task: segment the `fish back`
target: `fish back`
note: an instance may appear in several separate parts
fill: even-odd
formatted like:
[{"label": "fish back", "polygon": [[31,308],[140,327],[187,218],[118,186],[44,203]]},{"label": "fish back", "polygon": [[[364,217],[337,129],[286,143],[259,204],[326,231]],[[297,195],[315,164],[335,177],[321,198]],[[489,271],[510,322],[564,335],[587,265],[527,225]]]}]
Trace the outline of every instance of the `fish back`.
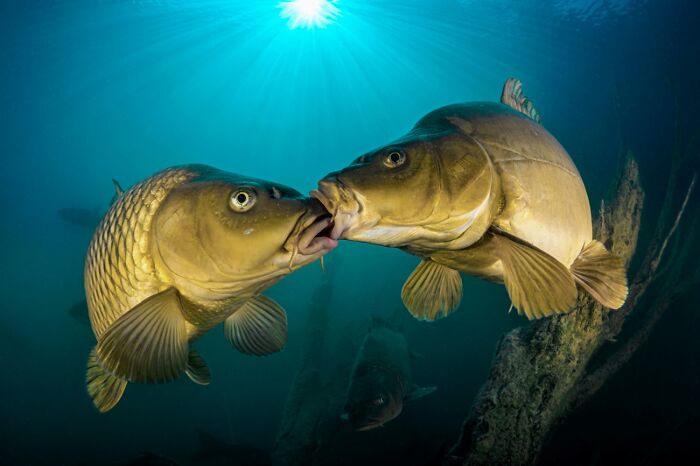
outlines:
[{"label": "fish back", "polygon": [[571,265],[582,249],[592,238],[592,225],[589,201],[581,176],[567,152],[547,130],[528,117],[502,104],[494,103],[477,103],[454,106],[445,116],[452,114],[467,122],[462,128],[482,144],[491,158],[501,178],[504,199],[502,211],[494,221],[495,225],[511,234],[536,246],[554,257],[567,266]]}]

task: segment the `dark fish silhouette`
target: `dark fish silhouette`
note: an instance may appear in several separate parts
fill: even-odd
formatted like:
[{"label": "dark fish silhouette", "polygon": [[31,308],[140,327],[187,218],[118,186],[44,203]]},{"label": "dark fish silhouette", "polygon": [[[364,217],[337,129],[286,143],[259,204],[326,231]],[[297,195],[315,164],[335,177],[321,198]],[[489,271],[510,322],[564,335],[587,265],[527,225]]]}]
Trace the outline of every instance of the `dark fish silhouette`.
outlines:
[{"label": "dark fish silhouette", "polygon": [[83,299],[72,306],[68,309],[67,313],[74,319],[82,324],[89,326],[90,325],[86,300]]},{"label": "dark fish silhouette", "polygon": [[350,421],[354,429],[362,431],[382,426],[387,422],[397,417],[401,412],[405,401],[413,400],[432,393],[437,387],[419,387],[413,383],[409,349],[405,337],[391,327],[383,320],[375,317],[358,353],[352,374],[345,406],[346,413],[342,417]]}]

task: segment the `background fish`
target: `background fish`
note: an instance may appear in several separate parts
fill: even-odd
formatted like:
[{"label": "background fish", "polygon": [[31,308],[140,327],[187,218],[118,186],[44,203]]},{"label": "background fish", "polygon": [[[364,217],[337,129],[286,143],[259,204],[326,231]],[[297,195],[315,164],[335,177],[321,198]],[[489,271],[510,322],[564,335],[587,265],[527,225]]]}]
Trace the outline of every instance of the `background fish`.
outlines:
[{"label": "background fish", "polygon": [[336,246],[336,241],[318,235],[330,222],[317,201],[305,199],[296,190],[265,181],[248,178],[200,165],[191,165],[164,170],[136,185],[119,197],[100,224],[90,244],[85,265],[85,285],[90,321],[98,342],[88,361],[87,380],[88,390],[96,407],[104,413],[118,402],[128,382],[167,382],[185,373],[196,383],[209,384],[210,376],[206,363],[189,343],[223,321],[226,337],[241,352],[258,356],[279,351],[287,340],[287,319],[283,308],[260,292],[297,268],[319,258]]},{"label": "background fish", "polygon": [[359,351],[353,368],[346,401],[344,418],[348,419],[354,429],[363,431],[379,427],[398,416],[402,411],[404,402],[422,397],[435,391],[437,387],[419,387],[413,383],[411,365],[411,356],[405,336],[390,327],[384,320],[375,317]]},{"label": "background fish", "polygon": [[421,119],[409,133],[390,144],[360,157],[344,170],[332,173],[319,183],[319,189],[312,192],[333,215],[332,237],[398,247],[423,259],[403,286],[402,298],[409,311],[418,319],[433,320],[448,314],[458,307],[462,296],[461,272],[504,284],[514,306],[531,319],[566,311],[577,301],[577,285],[606,307],[617,309],[623,304],[627,294],[626,275],[621,261],[607,251],[604,245],[593,239],[590,206],[582,179],[565,149],[538,123],[540,119],[531,102],[522,93],[522,84],[511,78],[505,84],[500,103],[472,103],[452,105],[435,110]]}]

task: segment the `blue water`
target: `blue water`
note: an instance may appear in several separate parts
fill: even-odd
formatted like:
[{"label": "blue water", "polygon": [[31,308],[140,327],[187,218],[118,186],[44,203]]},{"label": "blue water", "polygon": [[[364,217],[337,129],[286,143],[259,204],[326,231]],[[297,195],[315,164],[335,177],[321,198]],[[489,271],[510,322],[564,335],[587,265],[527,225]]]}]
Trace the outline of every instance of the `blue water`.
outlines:
[{"label": "blue water", "polygon": [[[316,263],[294,274],[268,292],[288,310],[289,342],[284,352],[265,358],[246,357],[233,350],[216,328],[197,345],[209,364],[215,381],[205,388],[183,380],[160,386],[132,385],[116,410],[101,416],[92,406],[84,388],[85,359],[95,340],[88,326],[67,311],[83,298],[82,266],[91,230],[64,221],[56,212],[65,207],[105,211],[114,192],[111,177],[127,187],[165,167],[186,163],[203,163],[234,172],[275,180],[307,193],[321,176],[345,165],[360,154],[404,134],[425,112],[455,102],[498,99],[504,79],[517,75],[542,116],[544,125],[568,150],[582,174],[595,213],[619,164],[621,147],[632,149],[640,162],[648,201],[642,238],[647,238],[661,201],[675,125],[674,98],[683,102],[682,115],[691,117],[697,108],[698,16],[691,1],[577,0],[343,0],[336,3],[341,15],[322,28],[290,28],[275,0],[135,1],[3,1],[0,7],[0,177],[1,296],[0,341],[3,375],[0,387],[0,464],[119,464],[145,450],[183,461],[200,448],[197,432],[205,431],[231,443],[270,449],[298,363],[312,294],[324,276]],[[438,392],[413,406],[405,421],[435,454],[452,443],[473,398],[486,377],[498,337],[527,320],[511,312],[504,288],[466,277],[462,308],[449,318],[430,324],[407,321],[404,330],[413,348],[426,357],[416,368],[416,379],[439,387]],[[335,284],[329,313],[331,330],[338,333],[347,325],[364,325],[373,314],[389,315],[401,306],[398,292],[417,260],[399,251],[345,242],[325,262]],[[679,383],[689,400],[698,383],[698,351],[689,343],[678,350],[668,341],[689,341],[699,322],[696,315],[662,341],[647,343],[678,359]],[[664,385],[649,404],[642,398],[631,412],[663,403],[674,388]],[[621,429],[633,429],[619,413],[613,424]],[[657,375],[642,362],[640,380]],[[622,447],[631,449],[638,438],[631,434]],[[691,419],[698,420],[698,406],[691,404]],[[690,303],[676,313],[689,316]],[[395,442],[384,446],[388,450],[403,448]]]}]

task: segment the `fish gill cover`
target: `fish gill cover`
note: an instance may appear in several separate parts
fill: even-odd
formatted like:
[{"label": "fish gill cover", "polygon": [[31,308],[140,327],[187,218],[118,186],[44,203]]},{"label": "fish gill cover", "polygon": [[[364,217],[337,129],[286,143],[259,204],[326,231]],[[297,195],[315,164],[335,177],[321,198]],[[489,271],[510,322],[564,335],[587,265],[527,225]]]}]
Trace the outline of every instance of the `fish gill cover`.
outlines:
[{"label": "fish gill cover", "polygon": [[[515,0],[151,1],[30,0],[0,3],[0,153],[3,159],[0,284],[4,299],[0,327],[2,464],[270,464],[591,464],[661,464],[697,456],[700,374],[697,241],[698,187],[690,189],[698,164],[697,5],[690,1]],[[461,305],[449,316],[431,323],[415,321],[402,305],[401,288],[419,260],[390,248],[344,241],[325,260],[296,271],[266,292],[287,311],[289,341],[282,352],[266,357],[249,357],[233,349],[218,326],[194,343],[210,369],[212,383],[204,388],[182,377],[169,384],[131,384],[120,404],[105,416],[96,412],[85,389],[85,363],[95,340],[87,315],[83,272],[87,248],[97,223],[115,198],[114,177],[127,189],[166,167],[195,163],[289,186],[305,194],[317,187],[317,180],[407,133],[427,113],[450,103],[498,101],[506,78],[518,77],[545,127],[569,153],[587,189],[597,240],[628,260],[629,302],[620,311],[605,311],[583,298],[573,314],[530,322],[513,311],[503,286],[463,276]],[[386,427],[356,433],[340,418],[354,361],[372,315],[391,321],[419,357],[410,360],[415,381],[438,388],[433,394],[409,403]]]}]

